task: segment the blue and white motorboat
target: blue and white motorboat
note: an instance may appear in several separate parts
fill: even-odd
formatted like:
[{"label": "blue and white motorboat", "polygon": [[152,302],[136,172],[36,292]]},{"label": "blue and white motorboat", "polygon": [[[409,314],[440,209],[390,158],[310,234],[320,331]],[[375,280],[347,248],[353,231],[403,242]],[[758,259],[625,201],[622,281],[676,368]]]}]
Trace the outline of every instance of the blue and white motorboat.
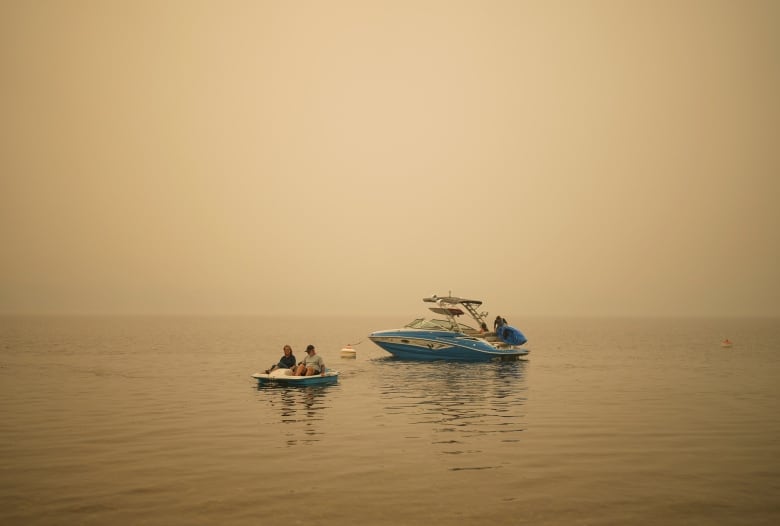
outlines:
[{"label": "blue and white motorboat", "polygon": [[256,373],[250,376],[258,381],[258,387],[271,384],[293,386],[301,386],[322,385],[337,384],[339,372],[328,368],[324,375],[302,376],[295,376],[290,369],[276,369],[267,374],[263,373]]},{"label": "blue and white motorboat", "polygon": [[[494,331],[487,330],[487,313],[476,310],[482,305],[481,301],[448,296],[442,297],[435,296],[423,298],[424,302],[434,304],[428,308],[434,313],[444,317],[439,319],[418,318],[400,329],[382,330],[371,333],[369,337],[376,345],[397,358],[415,360],[450,360],[479,362],[490,361],[508,361],[517,360],[531,352],[521,346],[528,342],[524,335],[517,329],[508,325],[501,325]],[[456,318],[467,313],[476,322],[477,328],[458,322]]]}]

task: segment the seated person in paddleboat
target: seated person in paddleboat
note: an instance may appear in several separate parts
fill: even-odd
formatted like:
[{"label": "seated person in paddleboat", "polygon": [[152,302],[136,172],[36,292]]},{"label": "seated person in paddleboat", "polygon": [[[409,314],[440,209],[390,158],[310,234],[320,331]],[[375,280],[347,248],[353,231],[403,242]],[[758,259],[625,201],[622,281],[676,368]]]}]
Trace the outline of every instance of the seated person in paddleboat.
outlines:
[{"label": "seated person in paddleboat", "polygon": [[279,369],[291,369],[295,368],[296,364],[296,359],[294,355],[290,345],[285,345],[283,348],[283,355],[280,359],[278,363],[274,365],[269,369],[265,370],[265,374],[268,374],[272,371]]},{"label": "seated person in paddleboat", "polygon": [[293,375],[298,376],[312,376],[318,374],[324,377],[326,369],[324,362],[321,356],[317,355],[314,345],[309,344],[306,349],[307,356],[293,371]]}]

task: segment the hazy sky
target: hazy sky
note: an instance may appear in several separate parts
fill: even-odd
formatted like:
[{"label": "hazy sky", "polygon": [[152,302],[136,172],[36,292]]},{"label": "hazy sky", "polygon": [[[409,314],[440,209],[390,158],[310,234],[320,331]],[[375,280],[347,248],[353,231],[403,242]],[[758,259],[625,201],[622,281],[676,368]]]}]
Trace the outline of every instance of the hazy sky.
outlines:
[{"label": "hazy sky", "polygon": [[489,311],[527,315],[780,315],[780,1],[382,1],[2,0],[0,6],[0,313],[423,314],[422,296],[449,293],[484,300]]}]

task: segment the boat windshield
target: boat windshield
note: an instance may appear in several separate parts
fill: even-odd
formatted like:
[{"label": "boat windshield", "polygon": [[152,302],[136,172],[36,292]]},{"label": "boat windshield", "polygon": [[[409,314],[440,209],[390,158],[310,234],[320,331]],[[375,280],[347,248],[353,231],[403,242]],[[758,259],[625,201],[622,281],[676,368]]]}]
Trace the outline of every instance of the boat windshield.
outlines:
[{"label": "boat windshield", "polygon": [[406,325],[407,328],[423,329],[430,330],[443,330],[450,331],[457,330],[450,321],[434,319],[430,320],[423,318],[418,318]]},{"label": "boat windshield", "polygon": [[409,328],[429,330],[441,330],[461,332],[463,333],[476,332],[475,329],[464,324],[453,324],[450,320],[432,319],[418,318],[406,325],[405,327]]}]

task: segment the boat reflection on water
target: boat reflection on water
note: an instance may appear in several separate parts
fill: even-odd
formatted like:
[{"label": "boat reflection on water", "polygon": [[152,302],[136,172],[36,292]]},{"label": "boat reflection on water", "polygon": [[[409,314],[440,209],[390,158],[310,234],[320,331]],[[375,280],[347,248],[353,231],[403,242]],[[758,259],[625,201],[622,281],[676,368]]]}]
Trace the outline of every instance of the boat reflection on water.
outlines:
[{"label": "boat reflection on water", "polygon": [[463,363],[455,362],[425,362],[400,360],[391,357],[372,360],[381,368],[380,376],[389,391],[401,394],[410,390],[429,394],[433,398],[443,400],[456,400],[459,404],[470,398],[482,404],[488,397],[509,398],[521,403],[525,401],[525,372],[528,362],[523,360],[512,362]]},{"label": "boat reflection on water", "polygon": [[[457,455],[457,463],[449,468],[453,470],[472,469],[490,469],[499,467],[501,459],[481,454],[486,451],[494,452],[520,441],[525,425],[526,380],[525,373],[528,363],[524,361],[472,364],[449,362],[408,362],[390,358],[376,361],[381,370],[377,388],[384,403],[384,412],[399,421],[394,425],[409,425],[408,439],[425,440],[433,450],[445,455]],[[471,465],[469,457],[479,465]]]},{"label": "boat reflection on water", "polygon": [[277,414],[279,418],[265,424],[282,426],[280,431],[284,437],[286,446],[311,443],[319,441],[323,433],[318,425],[324,420],[325,410],[329,407],[327,403],[327,394],[329,389],[339,388],[336,386],[317,385],[304,387],[293,387],[271,384],[267,385],[259,385],[256,389],[264,394],[263,399],[267,402],[271,414]]}]

